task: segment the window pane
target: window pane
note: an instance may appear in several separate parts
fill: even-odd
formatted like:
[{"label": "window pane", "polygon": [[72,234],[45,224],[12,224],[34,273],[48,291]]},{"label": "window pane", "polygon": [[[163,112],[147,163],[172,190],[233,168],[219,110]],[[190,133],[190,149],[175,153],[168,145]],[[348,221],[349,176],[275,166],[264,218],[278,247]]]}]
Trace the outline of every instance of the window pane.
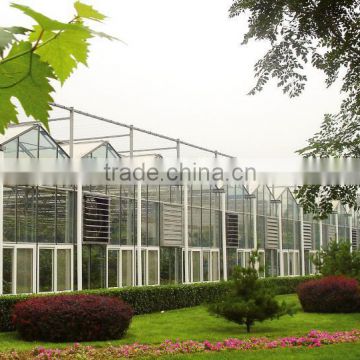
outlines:
[{"label": "window pane", "polygon": [[37,158],[38,156],[38,131],[39,130],[35,129],[30,131],[19,137],[19,158],[26,158],[30,157],[33,158]]},{"label": "window pane", "polygon": [[39,157],[42,158],[56,158],[57,156],[57,146],[54,142],[48,135],[46,132],[41,129],[40,128],[39,147]]},{"label": "window pane", "polygon": [[130,250],[122,250],[122,286],[132,286],[133,284],[132,280],[133,278],[133,262],[132,251]]},{"label": "window pane", "polygon": [[40,249],[39,252],[39,291],[42,292],[49,292],[53,291],[53,250],[51,249]]},{"label": "window pane", "polygon": [[288,263],[288,253],[283,253],[284,270],[284,275],[286,276],[289,274],[288,270],[289,272]]},{"label": "window pane", "polygon": [[148,285],[154,285],[158,284],[158,251],[154,251],[150,250],[148,252]]},{"label": "window pane", "polygon": [[56,208],[55,204],[56,198],[56,190],[47,190],[39,188],[38,194],[37,211],[37,230],[36,237],[38,242],[45,243],[55,243],[55,214]]},{"label": "window pane", "polygon": [[18,140],[16,139],[9,142],[3,147],[4,155],[5,158],[17,158],[17,156]]},{"label": "window pane", "polygon": [[16,290],[18,294],[23,293],[29,293],[33,292],[33,249],[17,249],[17,288]]},{"label": "window pane", "polygon": [[192,254],[192,264],[193,278],[193,282],[199,282],[201,281],[200,274],[200,252],[198,251],[193,251]]},{"label": "window pane", "polygon": [[15,232],[16,224],[16,193],[15,188],[4,188],[4,192],[3,194],[4,198],[3,215],[3,230],[4,242],[16,242],[15,236],[16,230]]},{"label": "window pane", "polygon": [[13,291],[13,259],[14,249],[4,248],[3,251],[3,293],[6,294],[11,294]]},{"label": "window pane", "polygon": [[219,279],[219,253],[217,252],[212,252],[212,264],[211,268],[212,274],[212,281],[218,281]]},{"label": "window pane", "polygon": [[159,244],[159,203],[149,202],[147,204],[148,208],[147,221],[148,219],[147,229],[148,235],[148,245],[158,246]]},{"label": "window pane", "polygon": [[118,271],[119,255],[119,251],[117,250],[109,250],[108,253],[108,287],[118,287]]},{"label": "window pane", "polygon": [[35,188],[30,187],[17,187],[17,202],[16,206],[17,212],[17,238],[18,242],[34,242],[35,240],[34,228],[35,220],[36,196]]},{"label": "window pane", "polygon": [[71,290],[71,250],[69,249],[58,249],[57,252],[57,289],[58,291],[62,291]]},{"label": "window pane", "polygon": [[210,252],[208,251],[204,251],[203,254],[203,281],[208,281],[210,280],[209,276],[210,258]]}]

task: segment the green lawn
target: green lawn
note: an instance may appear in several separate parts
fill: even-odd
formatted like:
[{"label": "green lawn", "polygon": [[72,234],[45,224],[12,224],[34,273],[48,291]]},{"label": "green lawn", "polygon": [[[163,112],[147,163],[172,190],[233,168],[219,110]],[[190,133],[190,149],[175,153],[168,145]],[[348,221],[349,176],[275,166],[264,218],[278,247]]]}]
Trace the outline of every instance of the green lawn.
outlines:
[{"label": "green lawn", "polygon": [[[134,317],[133,321],[125,339],[111,342],[112,345],[137,342],[144,343],[160,343],[166,339],[193,340],[208,340],[213,341],[233,337],[243,338],[249,336],[243,327],[208,314],[207,310],[203,307],[190,308]],[[360,314],[316,314],[302,313],[296,295],[285,295],[278,298],[296,304],[298,311],[293,317],[287,316],[280,319],[256,324],[250,336],[258,337],[265,336],[273,338],[292,335],[302,335],[313,329],[333,331],[360,329]],[[68,344],[56,344],[36,342],[25,342],[17,338],[16,333],[0,333],[0,352],[12,349],[21,350],[28,350],[40,345],[53,348],[66,346]],[[287,354],[287,360],[293,351],[301,353],[302,349],[287,351],[267,351],[266,354],[271,354],[278,359],[280,355]],[[235,352],[221,353],[221,359],[239,358],[240,354]],[[360,359],[360,345],[344,344],[343,350],[350,346]],[[192,357],[213,358],[216,354],[196,355]],[[93,346],[104,346],[111,343],[109,342],[93,342]],[[251,358],[262,351],[258,351],[253,354],[246,352],[247,360]],[[319,349],[319,356],[326,350]],[[330,355],[334,346],[329,346]],[[343,349],[340,345],[336,349]]]},{"label": "green lawn", "polygon": [[165,360],[186,360],[190,359],[203,360],[233,360],[237,359],[252,360],[258,360],[262,359],[271,360],[337,360],[341,359],[352,360],[358,360],[360,357],[360,343],[354,344],[340,344],[325,346],[318,348],[311,349],[303,348],[284,349],[264,350],[259,350],[243,352],[239,351],[227,351],[219,353],[202,353],[190,355],[185,355],[165,356],[160,359]]}]

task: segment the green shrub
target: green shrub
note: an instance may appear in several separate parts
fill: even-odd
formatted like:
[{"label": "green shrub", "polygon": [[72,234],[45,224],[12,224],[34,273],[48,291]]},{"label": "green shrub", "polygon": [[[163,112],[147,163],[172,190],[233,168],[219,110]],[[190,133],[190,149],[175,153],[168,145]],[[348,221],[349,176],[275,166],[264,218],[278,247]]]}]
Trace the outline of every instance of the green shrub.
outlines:
[{"label": "green shrub", "polygon": [[[205,303],[215,302],[223,298],[229,290],[230,282],[219,282],[217,283],[206,283],[183,285],[184,284],[140,287],[133,287],[110,289],[103,289],[80,291],[76,291],[66,294],[80,294],[78,293],[119,297],[133,307],[135,314],[142,314],[155,312],[196,306]],[[0,331],[10,331],[14,330],[11,320],[11,315],[13,306],[20,301],[33,297],[42,296],[37,294],[35,295],[8,295],[0,296]],[[260,279],[265,288],[271,289],[276,295],[295,293],[298,285],[302,282],[314,278],[312,277],[300,277],[278,278],[272,278]],[[52,296],[57,296],[60,294],[55,294]]]},{"label": "green shrub", "polygon": [[334,241],[330,242],[326,250],[323,250],[313,257],[313,261],[319,273],[320,273],[324,276],[342,275],[354,278],[360,279],[360,251],[351,251],[351,245],[349,241],[340,241],[338,242]]},{"label": "green shrub", "polygon": [[252,266],[246,268],[236,267],[233,272],[233,279],[230,292],[221,301],[210,304],[208,308],[210,312],[223,317],[230,321],[234,322],[241,325],[245,324],[248,333],[255,322],[261,322],[268,319],[274,319],[293,312],[292,307],[288,305],[284,302],[280,303],[275,299],[275,295],[270,289],[265,287],[263,282],[259,280],[257,270]]}]

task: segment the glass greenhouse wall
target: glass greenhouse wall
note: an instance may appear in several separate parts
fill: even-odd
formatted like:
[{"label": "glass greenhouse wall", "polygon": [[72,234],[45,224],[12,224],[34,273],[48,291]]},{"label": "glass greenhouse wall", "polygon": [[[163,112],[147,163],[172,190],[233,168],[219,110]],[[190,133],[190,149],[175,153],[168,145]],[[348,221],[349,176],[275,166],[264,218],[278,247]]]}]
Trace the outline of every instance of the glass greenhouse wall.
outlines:
[{"label": "glass greenhouse wall", "polygon": [[[251,193],[242,185],[225,187],[223,193],[209,186],[141,186],[88,186],[81,189],[80,203],[77,188],[16,186],[3,188],[3,227],[2,294],[42,293],[96,288],[221,281],[230,277],[235,265],[248,266],[252,249],[258,249],[260,256],[259,265],[261,276],[291,276],[312,274],[316,271],[310,259],[313,254],[328,245],[331,240],[352,242],[353,249],[358,248],[358,220],[341,205],[328,219],[321,221],[315,220],[311,214],[303,214],[290,189],[285,187],[277,198],[269,187],[261,186]],[[39,124],[11,128],[11,134],[0,139],[5,157],[55,158],[68,156],[68,147],[59,145]],[[74,148],[80,158],[105,158],[120,156],[108,142],[83,143]],[[79,207],[82,211],[81,221],[78,217]],[[78,237],[80,227],[82,236]]]}]

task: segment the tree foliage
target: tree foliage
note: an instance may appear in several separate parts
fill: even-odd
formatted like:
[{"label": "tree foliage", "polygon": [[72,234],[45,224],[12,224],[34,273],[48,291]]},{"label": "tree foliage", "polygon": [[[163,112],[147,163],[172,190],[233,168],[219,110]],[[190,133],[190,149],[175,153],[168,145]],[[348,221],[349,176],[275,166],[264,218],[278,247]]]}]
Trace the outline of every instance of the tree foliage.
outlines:
[{"label": "tree foliage", "polygon": [[66,81],[79,64],[87,65],[89,46],[89,40],[95,36],[101,36],[113,40],[114,38],[103,33],[94,32],[86,23],[87,20],[102,22],[106,17],[91,6],[78,1],[74,3],[75,15],[69,22],[62,22],[50,18],[24,5],[10,4],[13,8],[22,12],[33,19],[35,23],[31,29],[16,26],[12,27],[0,28],[0,132],[3,133],[8,124],[18,122],[18,110],[14,99],[18,100],[27,116],[31,116],[47,126],[50,107],[49,102],[53,101],[52,94],[54,90],[51,84],[51,80],[58,81],[62,84]]},{"label": "tree foliage", "polygon": [[[319,132],[308,140],[308,145],[297,152],[304,157],[324,157],[359,156],[360,132],[360,91],[360,2],[351,0],[235,0],[229,11],[231,18],[244,13],[249,14],[248,23],[249,27],[244,39],[244,44],[251,40],[268,40],[270,48],[263,58],[255,64],[255,74],[258,81],[249,94],[255,94],[263,89],[270,79],[275,79],[284,92],[291,97],[299,96],[304,90],[307,82],[306,66],[309,65],[324,72],[326,76],[326,85],[331,86],[337,79],[342,83],[341,90],[344,98],[337,114],[326,114]],[[339,200],[357,209],[356,200],[357,186],[327,186],[323,188],[318,186],[308,186],[299,189],[297,196],[307,212],[315,211],[322,219],[332,212],[332,200]]]},{"label": "tree foliage", "polygon": [[237,267],[233,270],[232,281],[232,291],[227,295],[223,301],[209,305],[209,311],[223,317],[240,325],[245,324],[248,333],[255,322],[261,322],[268,319],[278,318],[284,315],[293,313],[293,308],[286,304],[285,302],[279,303],[271,292],[263,286],[258,277],[258,272],[255,267],[252,259],[248,268]]},{"label": "tree foliage", "polygon": [[317,269],[319,273],[325,276],[342,275],[355,278],[360,279],[360,251],[350,251],[351,245],[348,241],[341,241],[338,243],[335,241],[329,242],[328,249],[322,250],[313,257],[313,262]]}]

